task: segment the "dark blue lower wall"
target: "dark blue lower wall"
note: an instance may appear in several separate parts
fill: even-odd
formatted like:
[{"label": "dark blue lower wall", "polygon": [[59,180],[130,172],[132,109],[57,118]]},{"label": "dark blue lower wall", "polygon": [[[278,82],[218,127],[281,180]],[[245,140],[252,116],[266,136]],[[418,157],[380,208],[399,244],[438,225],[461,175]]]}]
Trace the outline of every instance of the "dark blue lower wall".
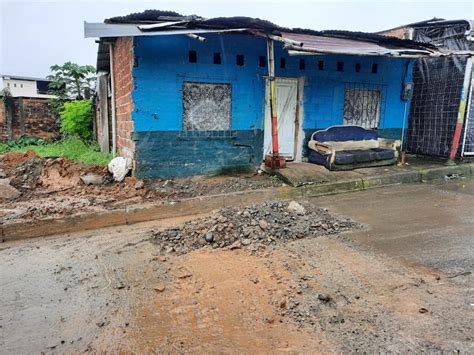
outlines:
[{"label": "dark blue lower wall", "polygon": [[246,130],[244,131],[207,131],[203,132],[167,131],[135,132],[134,137],[136,148],[136,175],[140,178],[164,178],[211,174],[221,174],[233,171],[242,171],[254,169],[262,162],[263,150],[263,130]]}]

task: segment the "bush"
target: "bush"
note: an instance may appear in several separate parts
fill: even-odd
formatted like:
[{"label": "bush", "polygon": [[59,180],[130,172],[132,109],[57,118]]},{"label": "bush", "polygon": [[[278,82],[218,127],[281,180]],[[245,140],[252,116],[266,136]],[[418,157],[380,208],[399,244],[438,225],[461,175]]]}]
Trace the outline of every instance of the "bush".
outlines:
[{"label": "bush", "polygon": [[76,135],[86,141],[90,141],[92,138],[92,116],[93,118],[92,104],[92,100],[79,100],[65,103],[63,110],[60,114],[61,120],[61,124],[60,128],[61,132],[67,135]]},{"label": "bush", "polygon": [[40,146],[45,144],[45,141],[35,136],[22,135],[18,140],[14,140],[6,142],[6,147],[10,149],[26,147],[27,146]]}]

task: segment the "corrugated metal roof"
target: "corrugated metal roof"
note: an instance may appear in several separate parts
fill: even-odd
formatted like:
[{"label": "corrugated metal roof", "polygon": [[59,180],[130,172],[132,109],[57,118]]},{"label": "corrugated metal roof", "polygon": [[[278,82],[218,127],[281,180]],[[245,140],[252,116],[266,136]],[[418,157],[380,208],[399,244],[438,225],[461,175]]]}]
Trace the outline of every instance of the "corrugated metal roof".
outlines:
[{"label": "corrugated metal roof", "polygon": [[[429,44],[395,38],[372,33],[333,30],[329,31],[319,31],[297,28],[293,29],[281,27],[269,21],[247,17],[223,17],[207,19],[194,15],[184,16],[174,12],[155,10],[146,10],[148,11],[108,19],[103,23],[85,23],[85,37],[112,38],[126,36],[146,36],[215,33],[238,31],[260,36],[277,36],[274,38],[285,43],[285,47],[292,54],[339,54],[393,56],[426,56],[437,52],[437,48]],[[99,54],[105,65],[105,54],[101,55]],[[301,42],[302,46],[295,45],[294,41]]]},{"label": "corrugated metal roof", "polygon": [[140,36],[176,35],[193,33],[197,34],[202,33],[216,33],[240,31],[245,31],[245,28],[237,29],[200,29],[196,28],[178,29],[168,26],[155,28],[154,30],[149,28],[141,29],[142,25],[130,24],[117,24],[95,23],[84,22],[84,34],[85,38],[102,38],[106,37],[111,38],[115,37]]},{"label": "corrugated metal roof", "polygon": [[44,81],[48,82],[51,81],[46,78],[29,77],[25,76],[11,75],[5,74],[1,74],[0,77],[4,79],[13,79],[29,81]]},{"label": "corrugated metal roof", "polygon": [[303,52],[318,54],[345,54],[358,55],[381,56],[403,56],[430,55],[432,51],[420,48],[411,48],[403,46],[392,45],[388,46],[372,42],[343,38],[303,34],[291,33],[282,33],[281,36],[285,48],[292,51],[292,54],[297,54]]}]

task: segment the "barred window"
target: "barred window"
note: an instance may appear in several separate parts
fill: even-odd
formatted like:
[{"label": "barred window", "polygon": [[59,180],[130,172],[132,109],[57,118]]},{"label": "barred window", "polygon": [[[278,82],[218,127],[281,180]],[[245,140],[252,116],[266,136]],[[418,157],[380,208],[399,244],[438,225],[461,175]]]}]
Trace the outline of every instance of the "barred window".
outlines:
[{"label": "barred window", "polygon": [[344,110],[343,119],[345,125],[357,125],[366,128],[378,128],[380,119],[381,97],[381,90],[373,90],[362,88],[345,88]]},{"label": "barred window", "polygon": [[183,130],[204,131],[230,130],[231,126],[231,84],[213,83],[207,83],[185,82],[183,89]]}]

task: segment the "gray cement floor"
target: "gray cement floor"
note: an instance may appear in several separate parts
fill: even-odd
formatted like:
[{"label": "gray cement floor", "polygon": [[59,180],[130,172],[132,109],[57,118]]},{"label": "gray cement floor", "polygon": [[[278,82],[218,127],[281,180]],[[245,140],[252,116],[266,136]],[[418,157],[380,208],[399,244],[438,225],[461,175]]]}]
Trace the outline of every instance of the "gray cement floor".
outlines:
[{"label": "gray cement floor", "polygon": [[[377,251],[413,264],[439,270],[451,276],[473,272],[474,266],[474,181],[461,180],[456,182],[446,182],[422,185],[403,185],[346,194],[314,198],[315,203],[337,213],[350,216],[359,222],[368,224],[370,229],[349,234],[350,238],[359,245]],[[460,277],[460,279],[473,281],[472,274],[467,277]]]}]

